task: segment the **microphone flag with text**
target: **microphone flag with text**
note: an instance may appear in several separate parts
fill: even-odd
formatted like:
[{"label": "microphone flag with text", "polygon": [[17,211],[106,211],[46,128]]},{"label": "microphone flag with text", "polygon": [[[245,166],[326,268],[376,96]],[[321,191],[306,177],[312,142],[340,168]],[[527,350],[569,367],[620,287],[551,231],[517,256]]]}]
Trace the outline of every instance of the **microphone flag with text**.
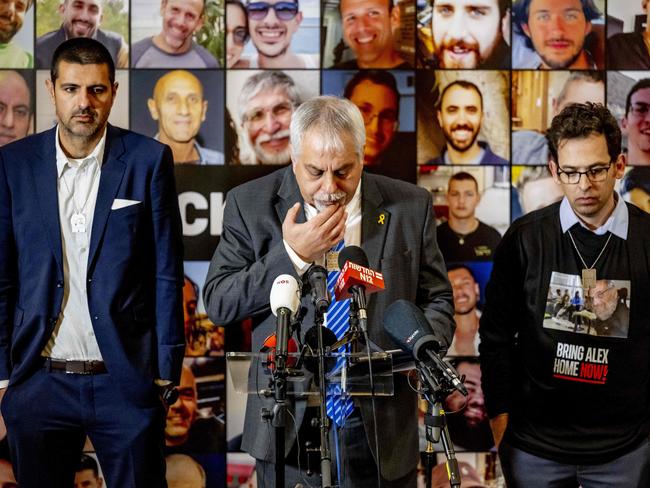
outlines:
[{"label": "microphone flag with text", "polygon": [[436,338],[430,325],[423,312],[416,305],[405,300],[397,300],[387,307],[384,317],[384,329],[389,336],[402,350],[410,352],[416,360],[416,365],[420,367],[424,366],[433,371],[436,378],[444,378],[455,389],[467,397],[467,391],[454,367],[441,359],[438,353],[441,349],[440,343]]},{"label": "microphone flag with text", "polygon": [[347,246],[340,253],[338,257],[338,264],[341,271],[334,287],[334,293],[337,300],[339,300],[352,297],[357,307],[359,315],[359,324],[363,332],[367,331],[367,305],[366,298],[367,294],[373,293],[384,289],[384,279],[381,273],[374,271],[369,268],[369,262],[364,250],[357,246]]}]

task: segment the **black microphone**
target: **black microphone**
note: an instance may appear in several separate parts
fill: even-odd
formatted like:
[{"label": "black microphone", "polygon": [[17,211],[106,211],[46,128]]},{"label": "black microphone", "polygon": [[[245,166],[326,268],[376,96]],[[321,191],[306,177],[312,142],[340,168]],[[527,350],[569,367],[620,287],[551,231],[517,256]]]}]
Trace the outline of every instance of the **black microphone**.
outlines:
[{"label": "black microphone", "polygon": [[388,307],[384,315],[384,329],[391,339],[403,350],[410,352],[417,361],[439,372],[457,390],[466,397],[468,393],[455,368],[441,359],[438,353],[441,349],[441,345],[435,337],[429,323],[421,310],[416,305],[404,300],[397,300]]},{"label": "black microphone", "polygon": [[310,289],[313,303],[317,312],[322,314],[326,313],[330,303],[330,296],[327,287],[327,272],[324,267],[317,265],[312,265],[306,272],[302,282],[306,279]]}]

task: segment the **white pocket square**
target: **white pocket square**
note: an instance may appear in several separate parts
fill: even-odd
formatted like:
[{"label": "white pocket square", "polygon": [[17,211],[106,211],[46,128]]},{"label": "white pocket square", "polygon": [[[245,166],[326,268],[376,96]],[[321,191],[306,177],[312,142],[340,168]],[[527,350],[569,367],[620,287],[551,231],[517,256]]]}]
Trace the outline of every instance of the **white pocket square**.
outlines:
[{"label": "white pocket square", "polygon": [[130,206],[141,203],[141,201],[136,200],[122,199],[116,198],[113,203],[111,209],[111,210],[115,210]]}]

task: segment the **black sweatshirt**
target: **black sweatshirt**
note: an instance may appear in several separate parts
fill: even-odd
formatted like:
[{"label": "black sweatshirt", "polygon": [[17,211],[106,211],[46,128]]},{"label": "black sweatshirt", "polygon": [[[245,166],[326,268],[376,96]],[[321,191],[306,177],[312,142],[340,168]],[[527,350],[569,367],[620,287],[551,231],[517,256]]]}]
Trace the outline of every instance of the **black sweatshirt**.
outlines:
[{"label": "black sweatshirt", "polygon": [[[505,439],[511,445],[538,456],[564,463],[579,464],[596,464],[610,461],[636,448],[650,431],[650,216],[632,205],[627,205],[629,214],[628,239],[624,240],[614,235],[596,265],[598,279],[614,280],[616,310],[609,319],[604,315],[594,320],[578,319],[571,313],[579,310],[557,305],[557,289],[584,296],[578,279],[583,266],[567,233],[562,233],[558,203],[522,217],[512,224],[496,250],[493,270],[486,292],[486,306],[480,321],[482,381],[488,415],[492,418],[501,413],[510,413]],[[598,236],[576,225],[569,230],[589,267],[610,235]]]}]

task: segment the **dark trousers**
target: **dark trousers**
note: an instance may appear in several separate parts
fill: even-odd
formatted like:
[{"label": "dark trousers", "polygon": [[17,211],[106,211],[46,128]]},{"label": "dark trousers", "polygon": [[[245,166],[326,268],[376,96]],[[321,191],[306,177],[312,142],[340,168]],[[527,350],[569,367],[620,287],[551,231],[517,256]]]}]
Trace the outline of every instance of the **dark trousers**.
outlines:
[{"label": "dark trousers", "polygon": [[[345,426],[335,434],[330,435],[330,446],[332,462],[332,482],[343,488],[379,488],[379,481],[377,477],[377,466],[367,440],[365,429],[357,409],[354,414],[346,420]],[[300,470],[293,459],[289,459],[285,471],[285,487],[292,488],[299,486],[306,488],[320,486],[320,473],[315,473],[310,476],[306,475],[306,468],[303,455],[301,457]],[[256,467],[258,488],[275,488],[275,463],[257,460]],[[391,481],[381,478],[381,488],[415,488],[417,479],[417,472],[415,468],[409,473],[400,479]],[[312,469],[317,468],[320,459],[318,452],[311,457],[312,461],[310,465]],[[388,446],[381,446],[381,457],[392,455]],[[301,435],[305,433],[305,428],[300,428]],[[340,463],[340,470],[338,469],[337,456]],[[292,449],[291,457],[295,449]]]},{"label": "dark trousers", "polygon": [[576,488],[580,486],[584,488],[638,488],[650,486],[650,440],[646,439],[636,449],[610,462],[596,465],[579,465],[565,464],[538,457],[511,446],[503,441],[499,448],[499,456],[503,472],[508,488]]},{"label": "dark trousers", "polygon": [[153,399],[149,408],[138,407],[123,397],[122,393],[109,374],[89,375],[68,374],[41,369],[26,381],[14,386],[9,386],[2,402],[2,414],[6,423],[11,454],[18,483],[21,488],[70,488],[74,483],[74,477],[86,435],[91,439],[108,486],[124,488],[133,487],[151,488],[166,487],[163,449],[165,413],[161,403]]}]

